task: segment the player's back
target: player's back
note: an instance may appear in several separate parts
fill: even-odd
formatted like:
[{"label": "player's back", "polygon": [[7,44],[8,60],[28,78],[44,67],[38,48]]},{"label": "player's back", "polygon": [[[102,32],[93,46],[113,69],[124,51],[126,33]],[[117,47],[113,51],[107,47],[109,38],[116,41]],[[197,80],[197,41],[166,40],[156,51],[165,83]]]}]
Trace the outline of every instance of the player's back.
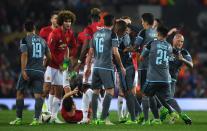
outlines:
[{"label": "player's back", "polygon": [[47,42],[48,41],[48,37],[49,35],[53,30],[51,26],[48,26],[41,28],[39,35],[40,36]]},{"label": "player's back", "polygon": [[104,28],[95,33],[92,40],[92,48],[94,48],[94,54],[95,58],[94,67],[97,68],[95,67],[103,68],[112,69],[112,50],[113,44],[114,42],[118,44],[118,40],[116,36],[112,36],[114,35],[110,29]]},{"label": "player's back", "polygon": [[25,45],[27,49],[28,55],[28,60],[26,68],[28,70],[39,70],[44,71],[43,62],[43,58],[45,54],[48,49],[48,48],[44,39],[37,35],[33,34],[31,35],[29,35],[22,39],[22,44],[26,44]]},{"label": "player's back", "polygon": [[155,41],[149,43],[150,48],[149,55],[149,64],[147,72],[147,81],[154,82],[170,82],[171,80],[171,78],[169,72],[169,60],[172,54],[172,46],[166,41],[155,40]]},{"label": "player's back", "polygon": [[[155,40],[157,37],[157,33],[155,29],[151,28],[143,30],[139,33],[142,33],[140,34],[143,38],[143,40],[141,46],[141,51],[143,47],[151,41]],[[144,61],[140,62],[139,68],[142,69],[147,69],[148,65],[148,59],[147,57]]]}]

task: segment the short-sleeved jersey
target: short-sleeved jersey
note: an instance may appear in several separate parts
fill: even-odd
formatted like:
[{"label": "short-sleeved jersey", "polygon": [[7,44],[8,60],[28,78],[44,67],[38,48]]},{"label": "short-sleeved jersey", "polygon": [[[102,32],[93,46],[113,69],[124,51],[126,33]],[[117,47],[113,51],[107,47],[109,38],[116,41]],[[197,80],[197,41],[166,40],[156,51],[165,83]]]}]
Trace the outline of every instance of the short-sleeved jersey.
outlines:
[{"label": "short-sleeved jersey", "polygon": [[[119,46],[118,48],[119,52],[122,62],[123,66],[126,68],[130,66],[133,66],[132,57],[132,56],[131,52],[124,52],[124,49],[129,47],[131,46],[131,42],[130,39],[129,34],[124,35],[122,38],[119,38]],[[115,59],[114,62],[118,70],[120,70],[120,68]]]},{"label": "short-sleeved jersey", "polygon": [[143,50],[141,55],[144,57],[144,58],[148,56],[149,58],[149,65],[147,71],[147,76],[146,81],[151,82],[164,82],[168,83],[171,82],[171,79],[169,71],[169,60],[172,55],[172,46],[166,41],[155,40],[146,45],[146,46]]},{"label": "short-sleeved jersey", "polygon": [[184,58],[185,59],[190,62],[192,62],[192,58],[189,52],[185,49],[179,49],[173,48],[173,54],[174,54],[170,59],[169,63],[170,69],[169,67],[170,71],[170,74],[172,78],[172,81],[176,81],[178,76],[179,71],[183,64],[183,62],[177,59],[176,58],[174,55],[178,55],[180,52],[181,54]]},{"label": "short-sleeved jersey", "polygon": [[95,32],[103,27],[103,23],[99,22],[93,22],[93,23],[89,25],[84,29],[85,39],[91,40],[93,36],[93,35]]},{"label": "short-sleeved jersey", "polygon": [[80,122],[82,120],[83,116],[83,112],[80,110],[76,110],[74,116],[70,116],[68,115],[68,111],[63,107],[62,106],[61,113],[61,114],[64,120],[69,123],[73,123]]},{"label": "short-sleeved jersey", "polygon": [[43,71],[46,69],[43,66],[43,58],[46,53],[48,53],[49,50],[46,43],[44,39],[43,39],[39,36],[35,34],[31,34],[33,35],[29,35],[24,38],[20,41],[20,49],[21,53],[27,52],[28,54],[28,59],[26,67],[26,70],[34,70],[39,71]]},{"label": "short-sleeved jersey", "polygon": [[118,38],[115,33],[113,33],[110,29],[104,28],[95,33],[93,37],[92,41],[90,45],[90,47],[94,49],[94,55],[95,59],[94,64],[94,68],[100,68],[109,69],[113,69],[112,62],[112,48],[114,47],[118,47]]},{"label": "short-sleeved jersey", "polygon": [[51,53],[52,58],[51,61],[50,66],[54,68],[59,69],[60,65],[62,64],[64,60],[64,56],[66,52],[68,47],[70,46],[71,42],[75,41],[74,38],[73,32],[70,30],[68,30],[64,33],[61,28],[61,27],[54,29],[50,34],[48,38],[48,43]]},{"label": "short-sleeved jersey", "polygon": [[[145,45],[151,41],[155,40],[157,37],[157,33],[155,29],[151,28],[147,29],[145,29],[141,30],[135,40],[135,45],[138,47],[139,51],[140,52],[141,52],[144,46]],[[144,59],[146,60],[140,62],[139,65],[139,69],[147,69],[148,65],[148,58]]]},{"label": "short-sleeved jersey", "polygon": [[49,35],[53,30],[51,26],[48,26],[41,28],[39,35],[41,37],[47,42],[48,41],[48,37]]}]

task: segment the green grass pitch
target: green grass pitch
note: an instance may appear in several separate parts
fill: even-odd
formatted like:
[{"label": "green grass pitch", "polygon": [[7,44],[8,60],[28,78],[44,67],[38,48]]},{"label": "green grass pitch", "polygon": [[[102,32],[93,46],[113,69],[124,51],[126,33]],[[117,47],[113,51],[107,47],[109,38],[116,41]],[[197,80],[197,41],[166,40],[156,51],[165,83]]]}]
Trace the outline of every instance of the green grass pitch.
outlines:
[{"label": "green grass pitch", "polygon": [[148,131],[207,131],[207,112],[187,112],[188,115],[192,118],[193,124],[189,126],[190,125],[185,125],[181,120],[177,121],[174,125],[167,125],[165,124],[157,126],[150,126],[130,125],[118,124],[117,119],[117,114],[116,112],[112,112],[110,113],[110,117],[111,121],[115,123],[116,125],[111,126],[107,125],[87,125],[67,124],[63,124],[59,125],[55,124],[50,124],[35,126],[28,126],[32,119],[33,113],[34,112],[29,111],[25,111],[23,120],[24,124],[20,126],[12,126],[8,124],[10,121],[15,119],[15,111],[0,111],[0,131],[95,131],[99,130],[106,131],[129,131],[133,130]]}]

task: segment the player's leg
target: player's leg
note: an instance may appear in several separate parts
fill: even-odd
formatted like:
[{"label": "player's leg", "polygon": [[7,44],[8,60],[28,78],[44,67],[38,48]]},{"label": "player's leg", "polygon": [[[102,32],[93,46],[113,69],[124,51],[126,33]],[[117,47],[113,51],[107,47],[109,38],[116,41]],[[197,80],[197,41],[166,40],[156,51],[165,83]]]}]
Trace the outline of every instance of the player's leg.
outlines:
[{"label": "player's leg", "polygon": [[32,71],[31,70],[28,74],[30,78],[31,83],[31,87],[33,90],[34,95],[35,99],[35,107],[34,118],[32,122],[32,123],[29,124],[31,125],[38,125],[40,124],[39,120],[42,110],[43,103],[44,101],[42,97],[43,91],[43,90],[44,74],[40,72]]},{"label": "player's leg", "polygon": [[106,93],[103,101],[103,107],[101,116],[101,120],[104,121],[105,121],[105,120],[109,114],[109,110],[112,98],[113,98],[114,92],[114,86],[115,88],[114,81],[114,71],[110,70],[104,70],[100,69],[99,71],[98,69],[98,73],[105,88]]},{"label": "player's leg", "polygon": [[22,115],[24,107],[24,91],[27,86],[27,82],[23,79],[22,75],[20,73],[16,88],[17,91],[16,96],[16,118],[15,120],[10,122],[9,124],[14,125],[21,125],[22,123]]},{"label": "player's leg", "polygon": [[124,103],[124,94],[120,84],[120,81],[119,76],[117,72],[115,72],[115,79],[116,77],[115,82],[116,86],[118,86],[118,98],[117,102],[118,110],[118,116],[119,122],[124,122],[127,120],[124,120],[124,112],[122,111],[124,111],[123,107]]},{"label": "player's leg", "polygon": [[99,96],[101,87],[102,85],[100,77],[98,73],[98,69],[94,69],[93,73],[92,74],[92,85],[93,93],[91,102],[92,106],[92,117],[93,121],[92,119],[92,124],[98,124],[97,121],[97,116],[98,100]]},{"label": "player's leg", "polygon": [[177,82],[173,81],[171,83],[171,94],[170,92],[171,96],[169,100],[167,100],[167,102],[172,108],[176,110],[179,115],[185,123],[186,124],[192,124],[192,121],[188,115],[183,112],[182,111],[179,105],[175,99],[174,98],[175,91],[176,83]]},{"label": "player's leg", "polygon": [[[51,105],[53,100],[54,94],[52,94],[54,91],[50,93],[51,89],[52,91],[51,84],[52,80],[51,67],[48,66],[46,69],[44,76],[43,92],[43,95],[42,96],[44,100],[42,111],[43,112],[47,112],[47,111],[51,112]],[[48,95],[49,93],[48,102],[46,102],[46,98]]]},{"label": "player's leg", "polygon": [[[146,124],[150,124],[149,117],[149,106],[150,108],[149,103],[149,97],[144,95],[143,93],[141,104],[142,103],[143,112],[144,116],[144,120]],[[139,76],[139,78],[141,90],[143,90],[143,89],[145,85],[146,80],[147,70],[143,70],[145,69],[141,70],[138,70]]]},{"label": "player's leg", "polygon": [[54,93],[55,91],[54,95],[52,107],[51,118],[51,122],[56,123],[62,123],[57,117],[57,115],[59,111],[61,103],[62,96],[63,86],[63,79],[62,72],[56,69],[53,69],[53,71],[57,73],[54,74],[56,74],[54,78],[54,80],[52,84],[55,84],[51,86],[54,86]]}]

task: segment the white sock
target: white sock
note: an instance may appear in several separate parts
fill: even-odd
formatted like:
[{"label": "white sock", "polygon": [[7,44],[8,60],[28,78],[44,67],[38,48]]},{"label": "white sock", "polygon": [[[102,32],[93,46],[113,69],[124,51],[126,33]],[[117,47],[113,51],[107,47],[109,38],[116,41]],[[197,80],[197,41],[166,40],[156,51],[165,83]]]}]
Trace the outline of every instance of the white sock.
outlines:
[{"label": "white sock", "polygon": [[[127,108],[127,105],[125,104],[126,105],[125,107],[126,107],[124,111],[124,117],[128,118],[129,115],[128,108]],[[125,102],[126,103],[126,102]]]},{"label": "white sock", "polygon": [[57,115],[61,104],[61,100],[56,97],[54,97],[53,99],[52,110],[51,114],[52,112],[51,117],[53,118],[57,118]]},{"label": "white sock", "polygon": [[120,121],[120,118],[123,118],[123,101],[124,97],[120,96],[118,96],[118,102],[117,100],[118,108],[118,117]]},{"label": "white sock", "polygon": [[48,112],[48,107],[46,99],[44,99],[44,102],[42,108],[42,112]]},{"label": "white sock", "polygon": [[52,112],[52,107],[54,95],[49,94],[48,101],[48,111],[51,112]]},{"label": "white sock", "polygon": [[98,119],[100,119],[102,111],[102,108],[103,100],[100,94],[99,93],[98,103],[97,116]]}]

